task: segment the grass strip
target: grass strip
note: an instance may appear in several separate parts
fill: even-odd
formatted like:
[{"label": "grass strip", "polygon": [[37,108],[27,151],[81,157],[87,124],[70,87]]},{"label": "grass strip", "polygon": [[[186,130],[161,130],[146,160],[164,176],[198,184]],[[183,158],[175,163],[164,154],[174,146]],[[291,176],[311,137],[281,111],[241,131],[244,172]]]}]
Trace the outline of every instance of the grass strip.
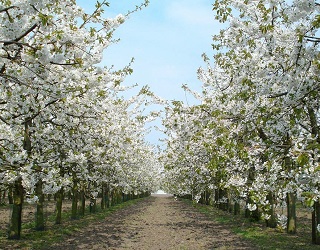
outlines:
[{"label": "grass strip", "polygon": [[308,235],[291,235],[277,229],[267,228],[263,221],[258,222],[254,222],[250,221],[242,215],[237,216],[212,206],[199,204],[193,204],[192,201],[185,199],[181,199],[186,203],[191,206],[193,206],[200,212],[205,215],[212,220],[228,226],[231,231],[238,235],[243,239],[250,242],[258,248],[256,249],[267,250],[315,250],[320,249],[320,245],[315,245],[311,243],[311,233]]}]

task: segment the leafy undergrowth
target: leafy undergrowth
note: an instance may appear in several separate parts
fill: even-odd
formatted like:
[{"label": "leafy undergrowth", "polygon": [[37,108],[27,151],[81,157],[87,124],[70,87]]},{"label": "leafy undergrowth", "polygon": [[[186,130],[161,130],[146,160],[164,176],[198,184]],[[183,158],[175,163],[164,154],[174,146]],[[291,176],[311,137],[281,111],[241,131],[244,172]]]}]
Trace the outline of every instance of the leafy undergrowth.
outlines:
[{"label": "leafy undergrowth", "polygon": [[22,234],[20,240],[8,240],[6,236],[2,234],[0,236],[0,249],[21,249],[25,250],[38,249],[47,249],[47,247],[53,244],[63,240],[69,236],[84,228],[91,223],[102,220],[106,217],[111,215],[112,213],[121,209],[135,204],[145,198],[141,198],[139,199],[131,200],[111,207],[104,210],[101,210],[97,205],[97,209],[96,213],[89,213],[89,206],[86,210],[85,216],[80,218],[76,220],[70,220],[71,212],[64,212],[62,215],[62,221],[63,221],[61,225],[54,225],[54,216],[49,216],[46,223],[47,225],[45,231],[38,231],[34,230],[34,223],[32,222],[23,224],[22,229]]},{"label": "leafy undergrowth", "polygon": [[[221,223],[228,225],[233,232],[241,236],[243,239],[248,241],[259,247],[259,249],[264,250],[313,250],[320,249],[320,245],[315,245],[311,243],[311,225],[312,224],[308,225],[309,221],[303,220],[305,221],[300,220],[298,223],[298,233],[295,235],[291,235],[277,229],[267,228],[263,222],[252,222],[242,216],[243,215],[236,216],[227,212],[218,209],[214,207],[200,204],[193,204],[196,209],[202,213],[207,215],[209,218]],[[189,200],[183,200],[191,205],[193,203]]]}]

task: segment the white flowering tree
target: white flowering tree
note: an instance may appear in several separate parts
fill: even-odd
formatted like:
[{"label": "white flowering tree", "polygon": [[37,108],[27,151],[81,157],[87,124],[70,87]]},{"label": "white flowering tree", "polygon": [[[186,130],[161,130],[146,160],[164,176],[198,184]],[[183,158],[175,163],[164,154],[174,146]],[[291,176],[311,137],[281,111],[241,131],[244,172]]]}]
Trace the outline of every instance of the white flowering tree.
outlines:
[{"label": "white flowering tree", "polygon": [[[23,199],[26,191],[29,199],[37,202],[36,228],[40,230],[44,229],[43,206],[44,194],[61,192],[63,188],[77,190],[92,183],[89,192],[95,194],[95,187],[102,181],[95,179],[101,176],[103,166],[108,168],[110,149],[117,144],[110,131],[121,131],[127,124],[123,122],[119,124],[118,114],[122,115],[121,120],[132,118],[123,110],[121,103],[116,96],[121,82],[126,75],[132,73],[129,67],[115,72],[95,65],[101,62],[103,51],[113,42],[112,36],[115,29],[124,22],[127,16],[119,15],[114,18],[108,18],[103,15],[105,7],[109,5],[106,1],[97,2],[93,13],[87,13],[72,0],[62,1],[0,1],[0,21],[1,25],[0,40],[0,145],[1,183],[13,187],[14,203],[8,238],[19,238],[21,230],[21,215]],[[132,131],[128,130],[125,138],[119,133],[119,141],[136,140],[136,137],[131,138]],[[123,152],[119,152],[113,159],[121,158]],[[61,195],[57,200],[61,209]],[[137,10],[149,2],[145,1]],[[91,168],[91,164],[97,164]]]},{"label": "white flowering tree", "polygon": [[[216,43],[214,47],[220,51],[215,55],[216,65],[212,73],[212,78],[218,85],[226,88],[225,93],[229,96],[230,90],[235,98],[227,99],[234,102],[230,110],[240,117],[247,130],[255,131],[262,141],[261,145],[282,154],[272,156],[278,158],[277,162],[282,162],[281,174],[284,178],[278,182],[283,193],[287,199],[288,216],[287,227],[288,232],[295,233],[296,228],[295,209],[295,201],[299,184],[295,177],[305,170],[303,166],[294,160],[293,154],[300,154],[294,145],[299,141],[300,136],[309,130],[316,140],[318,136],[312,131],[312,127],[302,123],[306,117],[313,118],[318,111],[317,94],[319,88],[317,59],[319,54],[316,35],[318,27],[319,4],[315,1],[246,1],[242,2],[234,1],[216,1],[214,7],[217,12],[217,18],[222,22],[226,21],[231,25],[214,38]],[[222,48],[226,48],[227,52],[223,52]]]},{"label": "white flowering tree", "polygon": [[168,138],[166,139],[167,147],[161,158],[164,163],[167,182],[165,185],[170,191],[178,195],[190,195],[193,200],[198,202],[201,198],[201,201],[208,203],[209,193],[213,191],[209,187],[214,177],[214,169],[207,168],[210,160],[210,153],[206,148],[206,136],[204,136],[204,128],[207,122],[207,115],[202,110],[202,106],[187,107],[180,102],[173,102],[172,105],[167,105],[166,110],[166,118],[162,121]]}]

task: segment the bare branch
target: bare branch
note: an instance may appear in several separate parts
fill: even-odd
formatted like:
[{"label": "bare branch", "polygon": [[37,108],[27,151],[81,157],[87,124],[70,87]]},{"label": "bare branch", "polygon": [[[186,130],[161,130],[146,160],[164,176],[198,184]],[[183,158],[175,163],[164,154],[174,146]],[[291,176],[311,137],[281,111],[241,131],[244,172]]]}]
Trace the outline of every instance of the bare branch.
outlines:
[{"label": "bare branch", "polygon": [[34,50],[35,50],[37,49],[33,47],[27,43],[20,42],[16,41],[0,41],[0,43],[3,43],[5,45],[15,44],[17,45],[26,46],[33,49]]},{"label": "bare branch", "polygon": [[39,110],[39,111],[32,115],[31,119],[30,117],[31,120],[34,119],[39,115],[40,115],[43,110],[44,109],[53,104],[61,100],[59,99],[55,99],[51,101],[46,104],[45,104],[44,108]]},{"label": "bare branch", "polygon": [[308,127],[301,123],[298,124],[304,129],[310,133],[312,132]]},{"label": "bare branch", "polygon": [[316,37],[308,36],[303,36],[308,39],[306,40],[310,42],[315,42],[316,43],[320,42],[320,38]]},{"label": "bare branch", "polygon": [[3,74],[4,73],[6,69],[5,65],[4,63],[0,71],[0,74]]},{"label": "bare branch", "polygon": [[31,32],[37,27],[38,27],[38,24],[34,24],[33,26],[23,33],[23,34],[11,41],[1,41],[4,45],[4,46],[8,45],[15,44],[24,37],[28,35]]},{"label": "bare branch", "polygon": [[10,123],[9,123],[1,116],[0,115],[0,120],[7,125],[10,125]]},{"label": "bare branch", "polygon": [[11,9],[14,8],[16,8],[16,6],[11,6],[0,10],[0,14],[2,12],[6,12]]},{"label": "bare branch", "polygon": [[264,141],[267,141],[268,139],[268,137],[265,133],[262,128],[259,128],[257,129],[259,137]]},{"label": "bare branch", "polygon": [[80,118],[91,119],[95,119],[98,117],[94,116],[85,116],[85,114],[79,115],[72,114],[68,113],[65,114],[72,117]]},{"label": "bare branch", "polygon": [[287,95],[288,93],[288,91],[281,93],[272,95],[268,95],[268,98],[276,98]]},{"label": "bare branch", "polygon": [[75,62],[73,63],[56,63],[52,61],[50,61],[51,64],[63,66],[70,66],[77,65],[80,64]]},{"label": "bare branch", "polygon": [[16,83],[21,85],[28,86],[28,85],[22,82],[16,77],[9,75],[4,74],[0,74],[0,77],[4,78],[8,80],[10,79],[12,81]]}]

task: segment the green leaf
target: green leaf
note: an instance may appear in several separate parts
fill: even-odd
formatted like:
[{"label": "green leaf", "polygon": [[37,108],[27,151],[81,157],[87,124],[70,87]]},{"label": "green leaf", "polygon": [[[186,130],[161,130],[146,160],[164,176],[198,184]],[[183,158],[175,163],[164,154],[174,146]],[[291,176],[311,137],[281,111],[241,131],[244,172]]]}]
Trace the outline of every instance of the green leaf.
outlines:
[{"label": "green leaf", "polygon": [[309,156],[306,154],[300,154],[297,159],[297,162],[299,166],[304,166],[308,164],[309,162]]},{"label": "green leaf", "polygon": [[316,19],[312,22],[312,25],[316,28],[320,28],[320,15],[318,15],[314,18]]},{"label": "green leaf", "polygon": [[306,200],[306,205],[310,207],[312,207],[314,204],[314,200],[311,198],[310,198]]},{"label": "green leaf", "polygon": [[53,16],[49,15],[45,15],[41,13],[39,13],[39,17],[41,21],[42,25],[47,26],[49,22],[49,20],[53,18]]}]

